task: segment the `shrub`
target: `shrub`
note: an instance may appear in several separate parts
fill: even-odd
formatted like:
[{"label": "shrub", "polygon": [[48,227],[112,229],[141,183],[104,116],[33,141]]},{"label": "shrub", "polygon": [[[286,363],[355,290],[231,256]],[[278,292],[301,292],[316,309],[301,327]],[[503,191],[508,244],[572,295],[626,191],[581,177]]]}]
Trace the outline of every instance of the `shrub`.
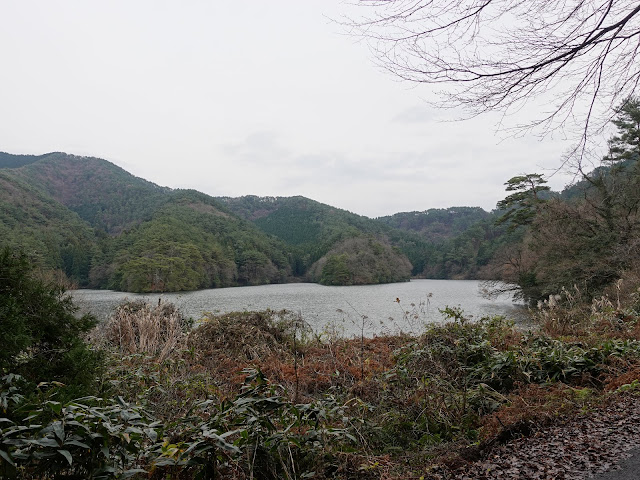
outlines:
[{"label": "shrub", "polygon": [[119,305],[112,316],[92,333],[92,340],[99,345],[116,347],[123,354],[147,354],[159,361],[165,360],[173,351],[181,346],[186,332],[192,324],[182,316],[172,303],[160,303],[154,307],[143,301],[131,301]]},{"label": "shrub", "polygon": [[4,418],[0,427],[0,478],[40,479],[45,478],[92,479],[129,478],[144,471],[140,466],[147,442],[156,442],[161,433],[160,425],[146,420],[145,415],[140,408],[126,403],[120,398],[105,400],[95,397],[85,397],[65,404],[49,400],[25,408],[29,414],[19,425]]},{"label": "shrub", "polygon": [[19,374],[34,384],[56,381],[67,385],[67,389],[59,394],[69,398],[94,392],[101,367],[101,356],[89,348],[80,337],[95,324],[95,319],[88,315],[75,317],[76,308],[69,297],[64,295],[64,289],[56,284],[48,283],[38,278],[34,269],[24,254],[5,248],[0,251],[0,348],[0,373]]},{"label": "shrub", "polygon": [[295,404],[289,400],[282,386],[270,383],[261,371],[252,369],[242,371],[246,376],[241,392],[234,398],[217,404],[211,401],[205,401],[196,406],[194,413],[200,410],[200,414],[186,419],[183,423],[186,428],[175,436],[184,438],[171,443],[156,447],[157,456],[153,462],[154,468],[162,468],[169,471],[178,467],[189,472],[190,478],[247,478],[282,479],[317,478],[325,466],[327,452],[325,448],[330,442],[334,448],[341,444],[355,442],[355,438],[344,428],[331,427],[345,416],[342,407],[331,397],[305,404]]}]

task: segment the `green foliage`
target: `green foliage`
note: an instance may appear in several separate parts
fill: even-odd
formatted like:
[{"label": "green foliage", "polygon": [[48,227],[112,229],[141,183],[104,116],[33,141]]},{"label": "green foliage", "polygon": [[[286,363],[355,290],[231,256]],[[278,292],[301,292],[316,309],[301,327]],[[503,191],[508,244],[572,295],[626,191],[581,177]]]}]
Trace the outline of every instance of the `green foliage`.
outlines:
[{"label": "green foliage", "polygon": [[307,478],[323,471],[329,443],[334,448],[357,441],[346,429],[336,425],[345,417],[344,408],[331,397],[305,404],[293,404],[281,386],[271,384],[259,370],[247,369],[243,389],[235,398],[218,403],[208,400],[195,404],[192,410],[176,424],[167,427],[156,421],[151,421],[141,408],[126,402],[120,397],[106,400],[94,397],[86,397],[66,403],[44,399],[39,403],[21,407],[28,414],[20,423],[0,418],[0,473],[3,478],[76,478],[98,479],[129,478],[146,473],[146,468],[169,475],[179,472],[188,473],[189,478],[213,479],[243,470],[248,477],[259,475],[264,479]]},{"label": "green foliage", "polygon": [[291,275],[292,254],[283,244],[269,237],[250,224],[236,217],[217,201],[206,195],[194,191],[170,190],[135,177],[105,160],[55,153],[41,156],[31,161],[6,154],[2,157],[4,164],[18,167],[0,170],[0,232],[8,245],[28,251],[35,261],[46,270],[57,270],[77,285],[141,292],[191,290],[201,288],[281,282]]},{"label": "green foliage", "polygon": [[[501,405],[503,396],[497,391],[507,392],[500,379],[487,375],[486,368],[491,369],[497,350],[492,341],[510,329],[511,325],[500,318],[482,320],[478,322],[470,322],[459,309],[446,308],[443,312],[451,321],[441,326],[430,326],[417,343],[409,344],[396,353],[396,366],[389,375],[393,382],[392,396],[402,395],[403,388],[419,389],[416,393],[416,402],[405,414],[409,416],[416,415],[416,424],[411,430],[409,441],[436,443],[462,435],[473,436],[479,415],[492,412]],[[404,414],[393,420],[403,422]]]},{"label": "green foliage", "polygon": [[14,176],[45,193],[77,214],[94,228],[113,234],[117,234],[149,218],[156,209],[168,200],[169,190],[132,175],[116,165],[94,157],[75,156],[57,152],[41,156],[39,161],[11,171]]},{"label": "green foliage", "polygon": [[[392,228],[380,221],[361,216],[302,197],[264,197],[247,196],[238,198],[229,198],[225,197],[221,199],[233,212],[255,223],[261,230],[278,238],[291,245],[293,274],[300,276],[307,274],[315,263],[331,251],[339,249],[341,244],[351,238],[362,236],[379,238],[398,247],[403,254],[409,257],[411,263],[421,265],[427,257],[428,242],[413,232],[405,232]],[[422,270],[414,270],[413,273],[421,273]],[[312,277],[321,277],[312,273]]]},{"label": "green foliage", "polygon": [[76,395],[92,391],[100,364],[99,355],[88,348],[78,335],[89,330],[96,322],[90,315],[77,318],[74,314],[76,310],[69,297],[65,296],[62,288],[54,284],[46,283],[36,277],[32,266],[25,255],[5,247],[0,252],[0,329],[3,333],[0,339],[0,372],[19,374],[32,383],[56,381],[69,385],[65,395]]},{"label": "green foliage", "polygon": [[409,212],[399,213],[389,217],[382,217],[378,220],[400,230],[392,230],[388,235],[391,243],[405,253],[413,266],[412,275],[428,278],[457,279],[491,279],[496,277],[500,268],[497,264],[496,258],[504,248],[518,242],[522,232],[510,230],[503,225],[495,225],[496,214],[486,212],[478,207],[453,207],[446,209],[432,209],[421,212]]},{"label": "green foliage", "polygon": [[[473,441],[478,433],[481,417],[494,412],[509,402],[509,395],[526,384],[548,385],[559,382],[576,386],[587,385],[591,387],[600,385],[600,377],[608,371],[609,365],[618,365],[623,361],[638,361],[640,357],[640,343],[636,340],[609,339],[596,341],[590,345],[563,341],[540,334],[518,335],[513,328],[513,324],[499,317],[470,321],[459,309],[447,308],[441,312],[450,320],[446,324],[429,326],[420,338],[409,342],[395,353],[395,366],[384,374],[385,381],[381,386],[383,392],[376,408],[389,413],[373,420],[379,427],[371,429],[372,442],[380,442],[382,448],[392,447],[411,448],[463,438]],[[393,407],[399,404],[404,406],[399,411]],[[397,439],[400,430],[402,441]]]},{"label": "green foliage", "polygon": [[15,155],[4,152],[0,152],[0,168],[16,168],[36,162],[47,155],[42,155],[38,156],[34,155]]},{"label": "green foliage", "polygon": [[251,285],[282,282],[292,274],[286,247],[276,240],[267,236],[252,225],[228,214],[211,198],[197,192],[181,191],[174,194],[172,200],[155,214],[151,220],[123,234],[115,240],[113,251],[113,271],[109,284],[116,289],[141,292],[194,290],[201,288],[223,287],[239,285]]},{"label": "green foliage", "polygon": [[348,285],[352,284],[352,277],[347,263],[348,257],[346,253],[339,254],[327,255],[326,262],[322,268],[320,282],[325,285]]},{"label": "green foliage", "polygon": [[308,247],[315,245],[320,248],[313,261],[321,257],[338,240],[361,233],[376,234],[382,234],[390,229],[371,219],[299,196],[293,197],[263,197],[247,196],[238,198],[222,198],[229,209],[246,218],[251,220],[264,231],[281,239],[289,244]]},{"label": "green foliage", "polygon": [[[374,220],[301,197],[248,197],[215,199],[194,191],[163,188],[129,174],[113,164],[96,158],[53,153],[32,158],[4,154],[0,179],[5,195],[0,194],[0,232],[11,246],[24,248],[46,270],[58,271],[75,285],[140,292],[189,290],[202,288],[283,282],[292,277],[307,278],[313,264],[351,238],[359,236],[374,237],[397,248],[412,264],[411,274],[439,278],[465,278],[477,276],[495,251],[495,232],[489,232],[486,225],[489,214],[477,208],[460,207],[440,211],[434,209],[415,215],[415,222],[406,222],[407,214]],[[363,280],[367,283],[388,281],[395,276],[385,273]],[[367,268],[362,273],[357,263],[351,262],[355,283],[361,277],[368,277]],[[258,228],[235,216],[232,212],[255,223]]]},{"label": "green foliage", "polygon": [[322,230],[331,230],[325,224],[330,215],[323,211],[325,207],[300,197],[294,197],[289,200],[279,199],[280,207],[267,216],[256,219],[255,223],[259,228],[267,233],[277,236],[287,243],[294,245],[314,244],[319,242],[322,236],[327,234]]},{"label": "green foliage", "polygon": [[312,278],[326,285],[352,285],[386,283],[409,280],[411,270],[411,266],[406,257],[386,243],[377,240],[373,238],[353,237],[338,243],[328,254],[313,265],[310,272]]},{"label": "green foliage", "polygon": [[420,212],[404,212],[384,217],[378,217],[377,220],[397,229],[419,233],[424,238],[431,242],[438,243],[457,237],[481,221],[489,218],[491,214],[478,207],[452,207],[445,209],[431,209]]},{"label": "green foliage", "polygon": [[609,151],[604,160],[609,164],[629,161],[636,162],[640,159],[640,99],[635,97],[629,97],[616,111],[616,116],[611,122],[616,126],[618,133],[609,140]]},{"label": "green foliage", "polygon": [[496,278],[496,268],[495,263],[500,251],[517,242],[521,236],[521,232],[508,230],[504,225],[495,226],[495,216],[491,215],[486,219],[479,222],[459,235],[440,244],[434,246],[427,258],[422,273],[428,278]]},{"label": "green foliage", "polygon": [[[312,266],[330,252],[333,256],[352,237],[372,237],[399,250],[412,263],[411,275],[433,278],[491,278],[496,276],[492,262],[500,249],[514,241],[502,228],[492,226],[493,216],[479,208],[464,207],[399,214],[374,220],[301,197],[248,197],[215,199],[195,191],[166,189],[135,177],[109,162],[95,158],[54,153],[26,159],[4,154],[4,163],[14,167],[0,170],[0,179],[5,195],[0,194],[0,232],[11,246],[24,248],[44,269],[56,271],[75,285],[140,292],[189,290],[203,288],[283,282],[292,277],[321,279],[321,275],[310,272]],[[361,258],[348,264],[353,279],[346,283],[371,283],[391,281],[406,277],[405,273],[390,276],[386,270],[370,275],[371,258]],[[232,212],[254,223],[257,228],[235,216]]]},{"label": "green foliage", "polygon": [[21,387],[25,380],[19,375],[9,373],[0,378],[0,408],[3,414],[7,414],[7,411],[20,404],[24,400],[24,396],[21,392]]},{"label": "green foliage", "polygon": [[93,231],[73,213],[57,202],[21,181],[16,179],[6,171],[0,169],[0,235],[4,245],[22,249],[27,252],[31,260],[43,269],[62,272],[68,279],[80,285],[88,285],[91,261],[97,249],[97,244]]},{"label": "green foliage", "polygon": [[98,479],[129,478],[145,471],[138,466],[147,444],[161,439],[162,431],[159,424],[149,422],[140,408],[126,403],[120,398],[105,400],[95,397],[85,397],[65,404],[47,399],[39,404],[23,406],[23,410],[28,411],[28,415],[20,424],[5,420],[0,426],[0,455],[2,459],[0,470],[3,478],[37,479],[42,478]]},{"label": "green foliage", "polygon": [[355,438],[345,429],[329,426],[344,415],[343,409],[330,396],[323,400],[306,404],[293,404],[284,394],[282,387],[270,384],[260,370],[245,369],[246,376],[242,392],[233,399],[216,404],[209,400],[196,405],[195,409],[207,412],[208,420],[203,422],[198,415],[184,420],[181,434],[186,440],[156,448],[157,457],[153,462],[154,468],[179,466],[188,470],[193,478],[218,478],[240,468],[250,478],[256,475],[266,479],[280,479],[309,478],[320,472],[314,470],[325,468],[322,462],[326,445],[330,442],[334,447],[343,442],[354,442]]},{"label": "green foliage", "polygon": [[497,204],[498,209],[506,212],[496,220],[496,224],[509,223],[509,229],[513,230],[521,226],[527,225],[531,224],[540,207],[545,200],[541,194],[550,190],[550,187],[544,185],[546,181],[541,174],[527,174],[513,177],[505,183],[507,192],[511,191],[516,192],[509,195]]}]

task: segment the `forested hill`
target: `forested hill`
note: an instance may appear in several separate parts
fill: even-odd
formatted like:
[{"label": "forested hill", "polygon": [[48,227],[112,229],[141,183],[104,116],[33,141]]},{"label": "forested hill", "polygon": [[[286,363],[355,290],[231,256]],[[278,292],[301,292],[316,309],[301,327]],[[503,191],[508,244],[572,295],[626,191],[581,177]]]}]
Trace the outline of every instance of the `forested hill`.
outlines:
[{"label": "forested hill", "polygon": [[455,237],[462,234],[479,222],[489,219],[492,215],[479,207],[453,207],[445,209],[431,209],[423,211],[401,212],[390,216],[378,217],[377,220],[394,228],[418,233],[425,238],[434,242],[441,242]]},{"label": "forested hill", "polygon": [[292,245],[297,259],[296,265],[297,271],[309,271],[312,279],[321,278],[316,262],[325,266],[328,256],[342,255],[354,249],[354,245],[364,249],[368,243],[350,239],[370,236],[396,249],[407,257],[412,264],[411,275],[415,277],[468,279],[473,278],[491,278],[495,269],[489,265],[496,252],[506,244],[514,242],[514,234],[507,232],[505,226],[495,226],[496,214],[487,212],[478,207],[457,207],[398,213],[391,216],[372,219],[361,216],[302,197],[267,197],[246,196],[237,198],[220,198],[232,211],[253,222],[264,231],[278,237]]},{"label": "forested hill", "polygon": [[360,234],[383,235],[387,234],[391,229],[377,221],[300,196],[288,197],[268,197],[245,196],[236,198],[224,197],[218,197],[229,209],[241,217],[252,221],[264,231],[276,236],[289,244],[295,245],[333,243],[337,237]]},{"label": "forested hill", "polygon": [[302,197],[264,197],[216,198],[191,190],[173,190],[134,176],[114,164],[98,158],[76,156],[58,152],[42,155],[14,155],[0,152],[0,231],[4,244],[23,248],[42,268],[81,287],[106,288],[137,292],[170,291],[303,280],[339,285],[401,281],[417,276],[436,278],[474,278],[493,251],[495,233],[489,214],[477,208],[460,207],[455,209],[405,213],[381,219],[372,219]]},{"label": "forested hill", "polygon": [[93,229],[76,214],[44,193],[11,175],[10,171],[0,168],[0,236],[2,245],[24,250],[47,272],[64,272],[60,279],[67,277],[85,285],[88,281],[89,270],[92,254],[97,248],[97,238]]},{"label": "forested hill", "polygon": [[9,154],[4,152],[0,152],[0,168],[16,168],[33,163],[51,154],[39,155],[17,155]]},{"label": "forested hill", "polygon": [[478,207],[451,207],[446,209],[430,209],[423,211],[402,212],[389,216],[376,218],[381,222],[400,231],[413,233],[430,246],[414,263],[414,275],[429,278],[452,279],[494,279],[499,268],[494,261],[497,252],[518,241],[519,232],[511,232],[503,225],[495,225],[499,214],[495,212],[488,212]]},{"label": "forested hill", "polygon": [[[375,283],[406,280],[412,275],[412,263],[425,255],[428,245],[417,236],[407,235],[377,221],[300,196],[290,197],[268,197],[244,196],[235,198],[218,197],[231,211],[252,222],[264,232],[277,237],[291,246],[294,260],[294,272],[298,275],[307,275],[311,280],[331,284]],[[337,260],[340,280],[330,272]]]},{"label": "forested hill", "polygon": [[75,285],[140,292],[189,290],[221,286],[248,285],[287,281],[291,277],[290,253],[284,243],[262,232],[252,224],[236,216],[212,197],[193,191],[164,188],[134,176],[105,160],[55,153],[39,156],[20,156],[3,153],[0,157],[0,181],[2,185],[0,200],[2,243],[21,248],[42,268],[68,279]]},{"label": "forested hill", "polygon": [[[161,187],[132,175],[121,168],[107,161],[93,157],[75,156],[57,152],[36,157],[19,168],[12,169],[11,173],[21,180],[46,193],[59,202],[75,212],[93,227],[111,234],[117,234],[141,221],[150,219],[152,214],[158,207],[170,198],[170,189]],[[6,164],[11,163],[11,156],[4,154],[0,159]]]}]

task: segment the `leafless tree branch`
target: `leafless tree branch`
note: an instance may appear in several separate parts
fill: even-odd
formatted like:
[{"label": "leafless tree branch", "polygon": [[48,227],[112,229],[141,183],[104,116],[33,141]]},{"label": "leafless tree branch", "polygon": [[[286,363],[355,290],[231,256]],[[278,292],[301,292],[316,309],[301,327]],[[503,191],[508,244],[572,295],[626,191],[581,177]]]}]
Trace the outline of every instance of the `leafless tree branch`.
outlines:
[{"label": "leafless tree branch", "polygon": [[534,100],[547,109],[540,117],[512,128],[517,132],[536,130],[543,135],[558,129],[571,129],[578,138],[574,154],[581,157],[590,136],[602,130],[614,114],[615,106],[636,93],[640,79],[640,3],[635,0],[355,0],[353,4],[363,7],[363,17],[344,21],[351,33],[367,39],[376,59],[382,67],[405,81],[441,85],[445,90],[436,104],[441,107],[464,108],[471,117],[489,111],[511,112]]}]

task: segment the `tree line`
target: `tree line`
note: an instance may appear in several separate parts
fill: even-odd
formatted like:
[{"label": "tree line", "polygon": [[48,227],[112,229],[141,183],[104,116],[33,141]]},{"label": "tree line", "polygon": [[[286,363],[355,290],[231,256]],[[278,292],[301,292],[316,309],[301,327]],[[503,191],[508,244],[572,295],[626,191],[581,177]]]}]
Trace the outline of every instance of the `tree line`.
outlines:
[{"label": "tree line", "polygon": [[514,191],[499,204],[503,212],[497,222],[508,225],[509,230],[520,233],[519,241],[507,244],[498,251],[493,261],[499,279],[517,285],[517,294],[533,303],[569,290],[589,298],[599,295],[612,284],[635,276],[640,266],[640,99],[631,96],[616,109],[616,115],[612,122],[616,132],[608,140],[608,148],[598,167],[588,172],[583,164],[578,167],[579,181],[558,195],[549,195],[544,176],[537,174],[516,176],[507,182],[507,191]]}]

